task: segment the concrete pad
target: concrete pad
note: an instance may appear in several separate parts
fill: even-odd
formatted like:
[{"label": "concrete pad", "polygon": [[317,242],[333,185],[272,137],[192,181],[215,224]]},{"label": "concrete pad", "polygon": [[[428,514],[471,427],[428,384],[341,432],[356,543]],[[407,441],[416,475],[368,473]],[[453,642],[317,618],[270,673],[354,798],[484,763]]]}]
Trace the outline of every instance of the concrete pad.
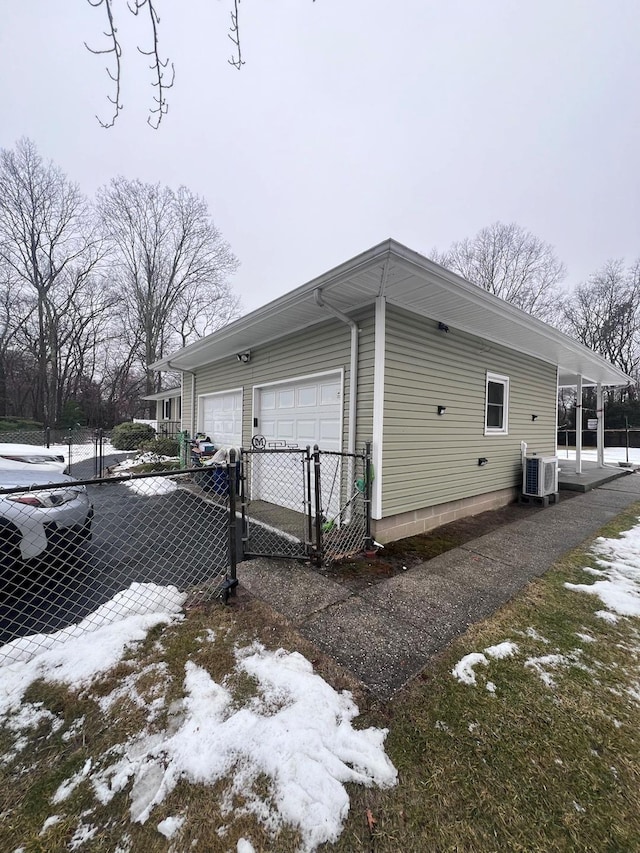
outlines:
[{"label": "concrete pad", "polygon": [[634,474],[619,480],[608,483],[602,487],[602,491],[615,491],[626,492],[630,494],[636,494],[640,500],[640,472],[635,472]]},{"label": "concrete pad", "polygon": [[470,625],[491,613],[506,599],[504,593],[497,589],[490,590],[469,586],[455,576],[444,577],[428,571],[425,567],[395,577],[360,594],[362,600],[382,609],[397,621],[409,624],[431,636],[441,648]]},{"label": "concrete pad", "polygon": [[294,622],[299,622],[315,612],[345,599],[350,595],[349,590],[312,570],[306,565],[293,561],[257,558],[237,564],[237,576],[242,586]]},{"label": "concrete pad", "polygon": [[383,699],[388,699],[410,679],[422,670],[430,658],[440,647],[440,642],[429,634],[408,623],[398,620],[386,611],[355,595],[346,600],[311,616],[299,629],[304,636],[360,679],[374,694]]},{"label": "concrete pad", "polygon": [[424,564],[424,570],[445,578],[453,578],[466,588],[476,590],[485,590],[492,594],[497,594],[502,601],[509,600],[520,591],[535,577],[548,567],[545,560],[533,564],[529,560],[526,566],[515,558],[508,563],[490,556],[485,556],[463,546],[445,553]]}]

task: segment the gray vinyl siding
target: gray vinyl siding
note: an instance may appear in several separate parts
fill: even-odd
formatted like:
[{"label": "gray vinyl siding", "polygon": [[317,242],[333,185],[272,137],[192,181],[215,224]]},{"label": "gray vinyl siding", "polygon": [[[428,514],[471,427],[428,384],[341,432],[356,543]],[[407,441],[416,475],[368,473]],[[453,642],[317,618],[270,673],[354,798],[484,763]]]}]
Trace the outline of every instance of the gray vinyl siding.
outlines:
[{"label": "gray vinyl siding", "polygon": [[[526,441],[530,452],[552,455],[555,451],[556,401],[556,367],[452,328],[448,332],[438,331],[437,322],[387,305],[383,437],[383,480],[382,513],[383,517],[515,486],[521,478],[521,441]],[[484,435],[486,371],[510,377],[508,435]],[[437,405],[447,406],[445,415],[437,415]],[[478,466],[480,456],[489,459],[485,467]]]},{"label": "gray vinyl siding", "polygon": [[[343,449],[347,449],[348,423],[348,404],[350,389],[350,326],[337,320],[332,319],[265,345],[251,347],[251,361],[247,364],[240,363],[232,356],[196,369],[196,408],[194,422],[197,429],[197,401],[199,395],[240,388],[243,388],[243,445],[248,446],[254,433],[252,422],[254,386],[289,380],[334,370],[344,370],[343,421]],[[358,443],[371,439],[373,395],[374,324],[372,307],[353,316],[361,328],[359,339],[359,381],[361,392],[358,396],[357,407]],[[191,416],[191,374],[184,373],[183,425],[189,430]]]}]

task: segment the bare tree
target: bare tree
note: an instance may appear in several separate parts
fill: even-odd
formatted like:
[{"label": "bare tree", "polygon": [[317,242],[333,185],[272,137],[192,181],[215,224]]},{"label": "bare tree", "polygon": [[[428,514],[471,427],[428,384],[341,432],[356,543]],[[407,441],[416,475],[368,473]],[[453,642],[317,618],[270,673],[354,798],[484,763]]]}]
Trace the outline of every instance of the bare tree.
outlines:
[{"label": "bare tree", "polygon": [[237,302],[228,285],[227,278],[237,267],[237,260],[211,220],[206,202],[183,187],[177,190],[119,177],[98,193],[98,204],[104,230],[113,252],[112,278],[121,302],[119,318],[129,344],[130,357],[126,359],[132,370],[136,364],[146,373],[144,393],[150,394],[160,390],[159,380],[148,367],[172,348],[184,345],[237,313]]},{"label": "bare tree", "polygon": [[91,209],[78,188],[55,165],[44,163],[32,142],[23,138],[13,150],[0,150],[0,263],[11,281],[13,323],[25,337],[31,337],[31,351],[37,365],[35,381],[36,399],[35,416],[51,425],[58,421],[63,394],[61,387],[61,362],[64,345],[60,337],[63,319],[68,316],[70,304],[78,305],[78,295],[82,292],[103,255],[102,241],[93,228]]},{"label": "bare tree", "polygon": [[610,260],[585,283],[578,286],[564,304],[562,325],[566,332],[584,344],[602,355],[629,375],[634,375],[640,367],[640,260],[626,270],[623,260]]},{"label": "bare tree", "polygon": [[[146,42],[144,47],[138,46],[138,52],[149,58],[152,77],[151,86],[156,89],[146,122],[152,127],[157,130],[168,110],[166,91],[173,87],[175,80],[175,69],[173,64],[168,58],[163,59],[160,52],[158,0],[125,0],[119,5],[134,16],[142,18],[146,23]],[[106,119],[96,118],[103,128],[113,127],[122,109],[121,97],[123,74],[123,52],[122,41],[118,32],[117,16],[115,10],[116,0],[87,0],[90,6],[102,9],[105,15],[106,28],[104,34],[106,41],[103,47],[93,47],[85,42],[85,46],[92,54],[109,56],[112,65],[106,69],[107,75],[113,86],[113,93],[106,97],[111,105],[111,115]],[[245,63],[242,57],[242,46],[240,36],[240,19],[239,10],[240,0],[230,0],[230,23],[227,35],[233,44],[232,55],[227,62],[239,71]]]},{"label": "bare tree", "polygon": [[459,274],[468,280],[537,317],[551,323],[556,318],[559,297],[558,288],[566,273],[564,265],[556,258],[554,248],[515,223],[507,224],[496,222],[479,231],[474,237],[455,242],[444,252],[434,251],[430,254],[433,260]]}]

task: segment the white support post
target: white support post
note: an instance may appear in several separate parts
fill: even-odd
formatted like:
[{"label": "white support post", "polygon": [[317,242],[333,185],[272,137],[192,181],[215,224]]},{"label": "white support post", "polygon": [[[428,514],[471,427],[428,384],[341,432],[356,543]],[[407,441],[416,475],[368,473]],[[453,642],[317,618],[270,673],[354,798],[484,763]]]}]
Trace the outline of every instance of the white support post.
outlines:
[{"label": "white support post", "polygon": [[577,375],[576,407],[576,459],[575,474],[582,474],[582,460],[581,456],[582,452],[582,412],[583,396],[582,375]]},{"label": "white support post", "polygon": [[597,383],[597,401],[596,405],[597,409],[597,464],[599,468],[604,468],[604,455],[605,435],[604,430],[605,426],[604,417],[604,413],[603,392],[601,383]]}]

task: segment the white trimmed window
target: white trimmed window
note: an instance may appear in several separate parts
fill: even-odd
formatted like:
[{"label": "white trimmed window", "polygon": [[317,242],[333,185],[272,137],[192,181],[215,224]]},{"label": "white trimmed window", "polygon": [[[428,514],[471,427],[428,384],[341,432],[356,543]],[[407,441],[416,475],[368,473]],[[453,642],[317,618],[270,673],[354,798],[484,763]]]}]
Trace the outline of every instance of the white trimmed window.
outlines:
[{"label": "white trimmed window", "polygon": [[485,412],[485,435],[494,434],[508,434],[509,383],[509,377],[487,372],[486,377]]}]

